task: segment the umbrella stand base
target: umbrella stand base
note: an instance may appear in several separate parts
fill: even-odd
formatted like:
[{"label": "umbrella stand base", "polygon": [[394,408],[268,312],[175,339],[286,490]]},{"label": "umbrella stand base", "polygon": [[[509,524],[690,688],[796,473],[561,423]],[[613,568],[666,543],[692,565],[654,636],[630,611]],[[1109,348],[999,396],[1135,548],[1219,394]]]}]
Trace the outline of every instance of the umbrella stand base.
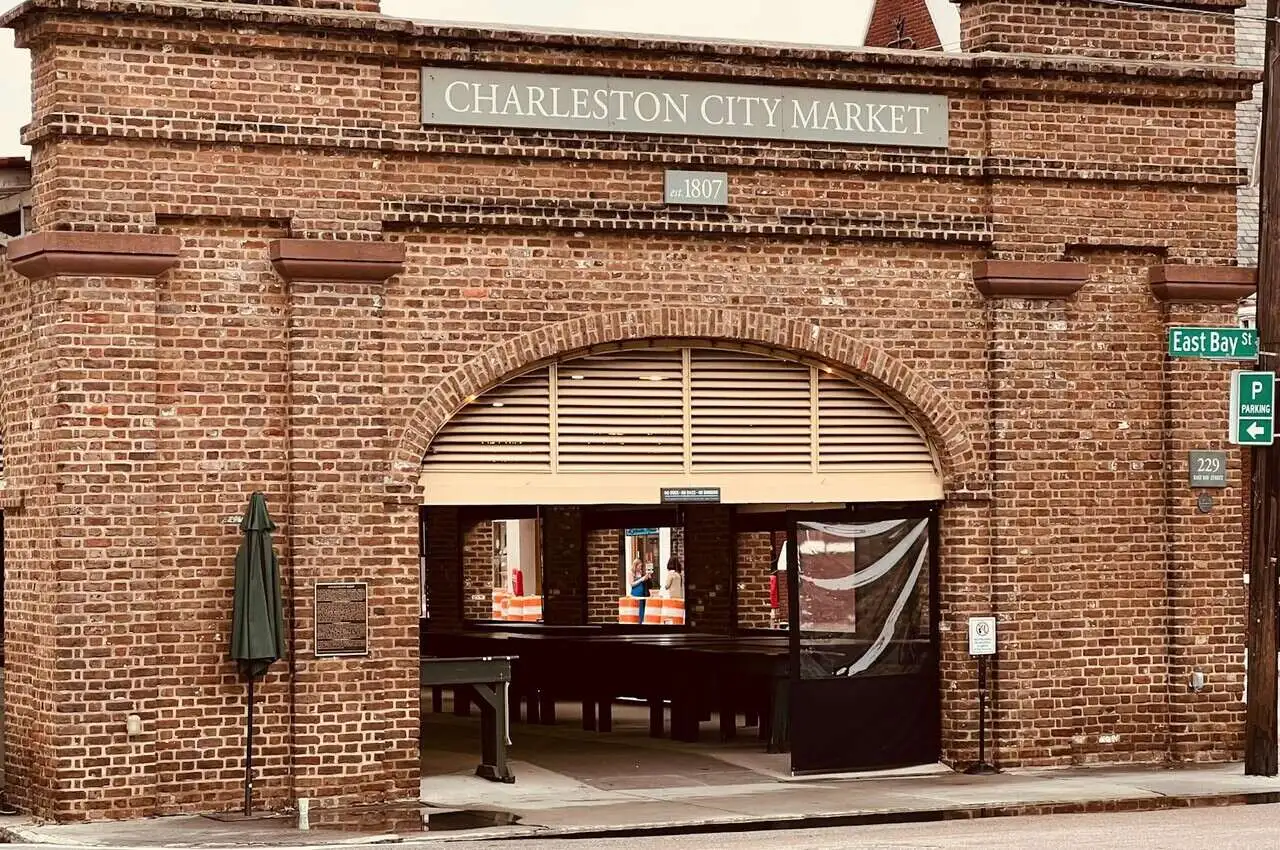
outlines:
[{"label": "umbrella stand base", "polygon": [[491,781],[506,783],[511,784],[515,783],[515,776],[508,770],[504,771],[500,770],[497,766],[489,764],[481,764],[477,768],[475,772],[478,777]]}]

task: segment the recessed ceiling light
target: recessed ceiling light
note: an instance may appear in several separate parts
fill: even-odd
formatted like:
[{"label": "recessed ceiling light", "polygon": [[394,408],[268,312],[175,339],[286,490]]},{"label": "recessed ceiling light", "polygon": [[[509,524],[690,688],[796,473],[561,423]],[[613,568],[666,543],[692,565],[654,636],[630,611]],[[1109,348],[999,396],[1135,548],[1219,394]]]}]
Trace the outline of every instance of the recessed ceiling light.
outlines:
[{"label": "recessed ceiling light", "polygon": [[492,407],[499,408],[506,406],[503,402],[499,401],[492,403]]},{"label": "recessed ceiling light", "polygon": [[584,379],[584,375],[580,374],[573,374],[569,376],[573,380],[580,380]]},{"label": "recessed ceiling light", "polygon": [[645,376],[641,376],[640,380],[651,381],[662,381],[666,379],[665,376],[659,375],[649,375]]}]

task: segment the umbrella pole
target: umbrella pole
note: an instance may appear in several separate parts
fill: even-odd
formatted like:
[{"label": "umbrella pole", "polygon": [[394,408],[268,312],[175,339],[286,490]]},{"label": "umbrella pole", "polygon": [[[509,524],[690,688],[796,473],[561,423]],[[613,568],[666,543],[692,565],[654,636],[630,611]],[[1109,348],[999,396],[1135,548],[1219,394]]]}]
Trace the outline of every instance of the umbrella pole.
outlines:
[{"label": "umbrella pole", "polygon": [[254,714],[254,678],[250,675],[248,682],[247,729],[245,763],[244,798],[244,816],[249,816],[251,812],[252,782],[252,749]]}]

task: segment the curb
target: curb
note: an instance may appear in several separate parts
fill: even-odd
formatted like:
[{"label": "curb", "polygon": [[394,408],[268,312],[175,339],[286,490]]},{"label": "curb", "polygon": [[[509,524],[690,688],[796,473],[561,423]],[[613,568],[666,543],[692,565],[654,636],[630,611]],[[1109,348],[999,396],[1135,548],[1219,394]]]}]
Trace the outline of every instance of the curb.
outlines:
[{"label": "curb", "polygon": [[[694,834],[798,830],[836,827],[938,822],[987,818],[1051,815],[1137,812],[1175,809],[1280,804],[1280,791],[1145,797],[1077,801],[979,805],[940,809],[857,812],[773,817],[760,819],[711,820],[694,823],[669,823],[611,828],[558,829],[552,828],[516,835],[497,836],[490,834],[482,837],[486,840],[573,839],[652,837]],[[439,840],[472,841],[470,836],[456,835],[452,839],[441,834]]]},{"label": "curb", "polygon": [[[754,818],[749,817],[714,819],[695,822],[668,822],[606,828],[591,827],[571,828],[542,827],[531,824],[499,831],[489,828],[467,831],[386,835],[353,840],[337,840],[304,844],[285,842],[255,846],[304,850],[319,850],[324,847],[368,847],[378,845],[417,846],[482,841],[572,840],[800,830],[826,828],[938,822],[986,818],[1078,814],[1140,812],[1176,809],[1279,804],[1280,791],[1191,795],[1153,796],[1092,800],[974,805],[935,809],[866,811]],[[159,850],[166,847],[190,850],[230,850],[247,846],[220,842],[116,845],[60,841],[42,841],[19,827],[0,827],[0,841],[31,846],[50,845],[75,846],[95,850]]]}]

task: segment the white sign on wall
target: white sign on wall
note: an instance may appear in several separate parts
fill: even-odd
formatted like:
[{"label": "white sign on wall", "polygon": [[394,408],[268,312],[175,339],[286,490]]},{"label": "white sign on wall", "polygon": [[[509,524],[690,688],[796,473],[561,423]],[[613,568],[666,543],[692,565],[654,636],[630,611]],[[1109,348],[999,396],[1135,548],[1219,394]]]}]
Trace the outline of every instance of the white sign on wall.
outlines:
[{"label": "white sign on wall", "polygon": [[987,656],[996,654],[996,617],[971,617],[968,621],[969,653],[972,656]]},{"label": "white sign on wall", "polygon": [[425,125],[493,127],[811,141],[838,143],[947,148],[949,136],[949,98],[945,95],[892,91],[871,91],[723,83],[668,79],[605,77],[481,70],[456,67],[425,67],[421,70],[422,120]]}]

